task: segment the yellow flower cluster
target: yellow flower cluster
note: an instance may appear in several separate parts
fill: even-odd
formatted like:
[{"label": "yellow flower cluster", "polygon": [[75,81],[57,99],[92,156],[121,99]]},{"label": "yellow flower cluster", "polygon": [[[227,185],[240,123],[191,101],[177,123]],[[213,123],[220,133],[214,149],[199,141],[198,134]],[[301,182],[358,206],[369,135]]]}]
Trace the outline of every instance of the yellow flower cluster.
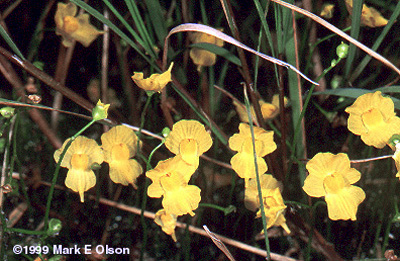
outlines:
[{"label": "yellow flower cluster", "polygon": [[155,222],[162,227],[163,231],[171,236],[176,242],[175,229],[177,216],[188,214],[194,216],[194,210],[198,208],[198,205],[201,199],[200,190],[197,186],[188,184],[191,177],[196,170],[199,164],[199,157],[212,146],[212,140],[210,135],[202,124],[194,120],[182,120],[174,124],[174,125],[165,142],[167,148],[176,155],[175,157],[159,162],[155,168],[146,172],[146,176],[152,180],[152,184],[148,188],[147,192],[149,197],[158,198],[163,197],[162,204],[163,208],[157,212]]},{"label": "yellow flower cluster", "polygon": [[[291,233],[286,224],[284,215],[285,205],[280,190],[278,181],[268,174],[264,174],[268,169],[267,165],[263,157],[273,152],[277,147],[273,139],[274,132],[265,130],[258,127],[253,127],[254,139],[255,146],[253,147],[252,134],[249,125],[245,123],[240,123],[239,128],[239,133],[234,134],[229,140],[229,147],[233,150],[239,152],[232,157],[231,162],[232,168],[240,177],[245,179],[245,205],[250,211],[255,211],[260,208],[256,178],[255,160],[253,148],[255,147],[255,151],[258,173],[260,173],[260,179],[262,191],[263,206],[267,220],[267,229],[273,226],[282,226],[286,232]],[[260,210],[256,216],[260,218]]]},{"label": "yellow flower cluster", "polygon": [[[135,133],[130,128],[120,125],[112,128],[101,136],[102,146],[100,147],[95,140],[87,138],[83,136],[78,136],[72,143],[68,149],[61,163],[61,166],[69,169],[66,177],[65,184],[67,187],[80,194],[81,202],[84,202],[84,192],[96,185],[96,177],[92,169],[93,164],[100,164],[104,161],[108,163],[110,168],[110,177],[113,182],[125,185],[132,184],[135,188],[135,182],[137,178],[143,171],[142,167],[135,159],[131,159],[136,153],[138,149],[137,144],[138,139]],[[58,162],[61,154],[69,140],[66,140],[61,148],[55,151],[54,156],[55,161]]]}]

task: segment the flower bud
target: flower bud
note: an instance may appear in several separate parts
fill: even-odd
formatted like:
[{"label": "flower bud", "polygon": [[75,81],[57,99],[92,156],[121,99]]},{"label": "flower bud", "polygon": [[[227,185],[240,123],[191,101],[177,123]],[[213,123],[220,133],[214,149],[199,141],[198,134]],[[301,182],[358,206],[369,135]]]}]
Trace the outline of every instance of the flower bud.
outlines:
[{"label": "flower bud", "polygon": [[348,54],[349,45],[345,43],[342,42],[338,47],[337,45],[336,52],[337,56],[341,59],[346,58]]},{"label": "flower bud", "polygon": [[4,107],[0,109],[0,113],[3,117],[7,118],[11,118],[14,114],[15,110],[15,108],[9,107]]},{"label": "flower bud", "polygon": [[47,230],[47,234],[50,235],[56,235],[62,228],[62,222],[58,219],[53,218],[49,220],[49,226]]},{"label": "flower bud", "polygon": [[92,111],[92,116],[95,121],[100,121],[98,120],[106,119],[108,116],[108,110],[110,106],[110,104],[102,104],[100,99],[95,107]]}]

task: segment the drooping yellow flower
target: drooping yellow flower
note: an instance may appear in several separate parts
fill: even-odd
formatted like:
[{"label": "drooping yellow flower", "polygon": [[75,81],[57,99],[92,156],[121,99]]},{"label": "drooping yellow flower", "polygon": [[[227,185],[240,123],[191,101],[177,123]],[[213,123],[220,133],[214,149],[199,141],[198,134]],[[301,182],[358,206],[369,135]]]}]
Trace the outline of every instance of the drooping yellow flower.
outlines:
[{"label": "drooping yellow flower", "polygon": [[[385,26],[388,22],[388,20],[383,17],[379,11],[372,7],[368,7],[367,5],[363,4],[363,6],[361,16],[361,22],[362,24],[372,28]],[[346,0],[346,7],[350,14],[352,14],[353,4],[353,0]]]},{"label": "drooping yellow flower", "polygon": [[161,209],[156,212],[154,221],[157,225],[161,226],[162,230],[167,234],[171,236],[175,243],[177,241],[175,233],[175,231],[177,220],[177,216],[173,214],[169,214],[163,209]]},{"label": "drooping yellow flower", "polygon": [[361,188],[351,185],[358,181],[361,176],[360,172],[355,169],[350,167],[350,161],[347,155],[343,153],[335,155],[331,153],[318,153],[306,165],[309,174],[304,182],[303,190],[311,197],[324,197],[327,204],[328,211],[328,215],[331,220],[348,220],[346,219],[356,220],[356,215],[358,206],[365,198],[365,193]]},{"label": "drooping yellow flower", "polygon": [[[81,201],[84,202],[84,192],[93,187],[96,183],[96,177],[94,173],[91,169],[92,164],[96,163],[99,164],[103,163],[104,157],[100,147],[95,140],[90,139],[83,136],[78,136],[72,143],[68,149],[61,163],[61,166],[69,169],[65,182],[66,186],[76,192],[79,192]],[[58,162],[60,156],[66,145],[70,139],[66,140],[61,148],[55,151],[54,156],[55,161]]]},{"label": "drooping yellow flower", "polygon": [[388,97],[383,97],[380,91],[364,94],[357,98],[353,105],[347,107],[345,111],[350,114],[348,121],[348,129],[353,133],[361,136],[362,141],[366,144],[378,148],[383,148],[392,136],[392,135],[398,133],[400,128],[400,118],[397,117],[394,111],[394,102]]},{"label": "drooping yellow flower", "polygon": [[[201,67],[206,66],[211,66],[215,64],[216,62],[216,54],[213,53],[209,51],[194,47],[190,51],[190,56],[193,62],[193,63],[197,65],[197,69],[200,73]],[[199,32],[194,32],[190,34],[190,38],[193,44],[194,43],[208,43],[216,45],[220,47],[224,46],[224,41],[211,35],[205,33]],[[218,30],[222,31],[222,29]]]},{"label": "drooping yellow flower", "polygon": [[[259,102],[260,107],[262,115],[264,120],[272,119],[276,117],[279,113],[279,94],[275,94],[274,96],[273,94],[272,102],[270,103],[264,102],[266,101],[260,99]],[[245,105],[235,101],[232,103],[236,106],[236,110],[241,121],[245,123],[249,123],[249,121]],[[253,105],[250,109],[253,121],[253,122],[256,121],[256,116]],[[289,100],[285,96],[284,98],[284,102],[285,108]]]},{"label": "drooping yellow flower", "polygon": [[[239,177],[247,179],[256,177],[253,149],[252,138],[249,124],[240,123],[239,128],[239,133],[233,135],[229,140],[229,147],[233,150],[239,152],[231,158],[231,163],[232,167],[239,176]],[[273,152],[277,147],[273,139],[274,131],[265,131],[264,129],[257,127],[253,127],[254,133],[255,147],[257,158],[258,173],[265,173],[268,169],[264,159],[262,158],[268,154]]]},{"label": "drooping yellow flower", "polygon": [[76,16],[77,12],[77,7],[75,4],[71,3],[66,4],[62,3],[58,3],[57,10],[55,14],[56,32],[57,35],[61,35],[63,39],[62,44],[66,47],[70,47],[75,39],[79,42],[87,48],[100,34],[103,34],[103,32],[96,29],[89,21],[89,14],[83,14]]},{"label": "drooping yellow flower", "polygon": [[136,188],[135,182],[137,178],[143,171],[142,167],[135,159],[131,159],[136,153],[138,139],[134,131],[127,127],[122,125],[119,125],[112,128],[101,136],[102,143],[102,147],[104,151],[105,161],[109,163],[110,171],[110,177],[113,182],[125,185],[132,184]]},{"label": "drooping yellow flower", "polygon": [[134,72],[134,75],[131,77],[137,86],[146,91],[148,91],[161,92],[164,87],[170,82],[172,81],[172,76],[171,72],[172,70],[173,64],[172,62],[168,70],[161,74],[156,73],[147,78],[144,78],[144,76],[142,72]]},{"label": "drooping yellow flower", "polygon": [[188,213],[193,216],[195,216],[193,210],[197,209],[199,203],[201,199],[200,190],[197,186],[187,184],[192,174],[193,174],[197,167],[189,164],[182,160],[181,156],[179,155],[164,161],[160,161],[155,168],[146,172],[146,176],[150,178],[153,183],[148,188],[147,196],[157,198],[164,196],[162,203],[163,207],[168,214],[183,215]]},{"label": "drooping yellow flower", "polygon": [[[288,234],[290,231],[286,224],[286,220],[283,214],[286,207],[283,202],[283,199],[279,187],[279,183],[272,175],[268,174],[260,175],[260,179],[262,194],[264,209],[267,219],[267,229],[273,226],[281,226]],[[255,211],[260,208],[260,203],[259,198],[256,178],[251,178],[253,179],[246,180],[245,193],[245,204],[246,208],[252,211]],[[261,217],[261,211],[259,210],[256,217]]]},{"label": "drooping yellow flower", "polygon": [[212,146],[212,140],[210,135],[205,129],[204,125],[199,122],[195,120],[181,120],[174,124],[172,130],[167,137],[165,143],[166,147],[173,153],[177,155],[181,155],[182,158],[186,163],[191,164],[197,167],[199,163],[199,157],[205,152]]}]

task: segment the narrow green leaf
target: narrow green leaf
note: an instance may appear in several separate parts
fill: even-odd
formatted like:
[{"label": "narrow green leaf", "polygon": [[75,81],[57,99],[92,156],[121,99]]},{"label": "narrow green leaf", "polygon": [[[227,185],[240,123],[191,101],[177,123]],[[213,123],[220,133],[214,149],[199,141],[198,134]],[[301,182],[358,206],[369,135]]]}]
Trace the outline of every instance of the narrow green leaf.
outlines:
[{"label": "narrow green leaf", "polygon": [[0,34],[9,46],[13,51],[16,54],[23,60],[26,60],[22,53],[20,51],[17,46],[8,34],[2,25],[0,25]]}]

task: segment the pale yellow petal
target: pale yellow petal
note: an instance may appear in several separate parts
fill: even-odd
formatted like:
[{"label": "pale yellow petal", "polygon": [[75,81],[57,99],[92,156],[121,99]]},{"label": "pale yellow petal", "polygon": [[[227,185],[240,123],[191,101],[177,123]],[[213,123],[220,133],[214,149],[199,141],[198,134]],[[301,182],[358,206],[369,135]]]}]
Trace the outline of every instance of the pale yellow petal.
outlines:
[{"label": "pale yellow petal", "polygon": [[[245,179],[254,178],[256,177],[255,166],[254,158],[253,154],[244,153],[242,152],[243,153],[238,153],[232,157],[230,162],[234,171],[238,174],[238,176]],[[258,173],[261,174],[265,173],[268,169],[267,165],[264,159],[260,157],[257,157],[257,159]]]},{"label": "pale yellow petal", "polygon": [[110,179],[115,183],[119,183],[126,186],[126,185],[131,184],[135,187],[135,183],[138,176],[142,174],[143,170],[141,166],[136,160],[132,159],[129,160],[113,161],[109,163],[110,165],[110,172],[109,170]]},{"label": "pale yellow petal", "polygon": [[164,197],[162,204],[167,214],[171,214],[178,215],[176,216],[182,215],[189,214],[193,216],[194,214],[193,210],[197,209],[201,198],[200,194],[201,190],[196,186],[192,185],[188,185],[177,190],[167,192]]},{"label": "pale yellow petal", "polygon": [[350,186],[343,189],[340,193],[336,194],[329,194],[324,197],[327,203],[328,209],[328,214],[330,219],[335,220],[346,220],[350,219],[355,222],[356,218],[356,215],[359,204],[365,199],[365,195],[364,191],[360,188],[355,186]]},{"label": "pale yellow petal", "polygon": [[95,186],[96,182],[96,177],[93,171],[91,170],[86,171],[80,170],[70,169],[67,174],[67,176],[65,180],[65,185],[72,190],[79,193],[80,195],[81,202],[84,202],[84,192]]}]

